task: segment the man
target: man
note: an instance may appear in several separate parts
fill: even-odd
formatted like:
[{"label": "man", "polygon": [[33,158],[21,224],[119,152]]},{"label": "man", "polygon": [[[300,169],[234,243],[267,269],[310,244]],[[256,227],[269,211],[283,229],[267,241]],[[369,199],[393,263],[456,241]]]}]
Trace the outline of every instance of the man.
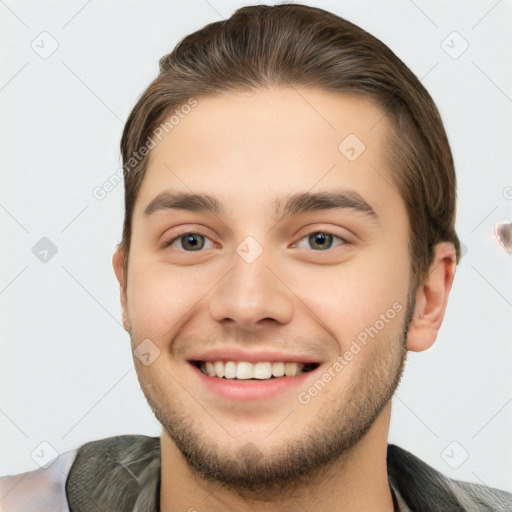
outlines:
[{"label": "man", "polygon": [[146,399],[163,428],[161,437],[121,436],[91,442],[59,457],[49,468],[3,479],[3,487],[17,485],[4,500],[5,510],[28,509],[173,511],[285,511],[511,510],[512,495],[500,490],[449,479],[403,449],[387,443],[392,397],[401,379],[407,352],[427,350],[436,340],[461,252],[455,228],[456,183],[451,152],[437,108],[419,80],[383,43],[356,26],[319,8],[285,5],[243,7],[226,21],[214,23],[188,36],[160,62],[160,74],[146,90],[128,118],[121,141],[125,182],[125,219],[122,239],[112,261],[120,285],[124,327],[130,335],[136,370]]}]

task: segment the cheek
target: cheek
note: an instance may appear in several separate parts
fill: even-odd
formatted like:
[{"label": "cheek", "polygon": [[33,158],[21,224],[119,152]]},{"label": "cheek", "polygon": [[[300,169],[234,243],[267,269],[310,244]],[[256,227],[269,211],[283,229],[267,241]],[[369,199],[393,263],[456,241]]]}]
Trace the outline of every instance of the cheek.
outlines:
[{"label": "cheek", "polygon": [[173,270],[168,266],[155,263],[143,266],[133,265],[129,274],[127,295],[128,301],[128,312],[135,337],[143,337],[158,340],[163,338],[168,339],[171,331],[179,327],[180,323],[191,313],[195,305],[204,294],[205,281],[197,271],[191,267],[186,270]]},{"label": "cheek", "polygon": [[[408,272],[392,261],[382,261],[365,262],[361,260],[342,266],[337,269],[317,268],[308,272],[301,272],[300,286],[294,289],[298,295],[313,313],[319,323],[323,324],[334,333],[341,347],[344,348],[361,333],[378,322],[379,334],[385,335],[392,329],[396,330],[406,308]],[[381,315],[385,316],[383,328]]]}]

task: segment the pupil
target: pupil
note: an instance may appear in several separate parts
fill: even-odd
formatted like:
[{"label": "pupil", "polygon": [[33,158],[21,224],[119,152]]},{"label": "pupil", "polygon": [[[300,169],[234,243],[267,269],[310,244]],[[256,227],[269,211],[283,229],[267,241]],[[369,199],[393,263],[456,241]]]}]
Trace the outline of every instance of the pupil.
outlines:
[{"label": "pupil", "polygon": [[[310,235],[310,242],[312,246],[316,246],[315,245],[321,249],[328,249],[332,244],[332,235],[325,234],[317,232]],[[324,245],[326,241],[330,242],[326,245]]]}]

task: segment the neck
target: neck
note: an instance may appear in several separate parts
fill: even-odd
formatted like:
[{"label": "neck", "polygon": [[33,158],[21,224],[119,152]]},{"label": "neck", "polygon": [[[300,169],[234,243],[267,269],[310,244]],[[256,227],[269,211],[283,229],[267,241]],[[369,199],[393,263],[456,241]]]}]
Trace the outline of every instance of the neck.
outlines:
[{"label": "neck", "polygon": [[388,403],[367,433],[342,459],[320,470],[307,483],[282,494],[278,499],[274,496],[270,499],[259,497],[248,498],[222,488],[219,483],[206,481],[191,471],[176,445],[164,429],[161,438],[161,470],[160,511],[165,512],[175,512],[185,510],[195,511],[223,512],[227,510],[236,510],[240,512],[269,512],[300,509],[317,511],[386,512],[393,512],[393,500],[388,481],[387,458],[388,435],[391,403]]}]

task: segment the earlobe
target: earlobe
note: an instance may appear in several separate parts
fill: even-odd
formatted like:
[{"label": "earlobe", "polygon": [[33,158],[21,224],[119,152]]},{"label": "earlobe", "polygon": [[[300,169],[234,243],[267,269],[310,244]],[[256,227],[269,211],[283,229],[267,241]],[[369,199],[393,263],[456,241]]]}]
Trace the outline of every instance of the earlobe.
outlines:
[{"label": "earlobe", "polygon": [[123,260],[124,252],[122,248],[118,245],[112,257],[112,264],[116,277],[121,289],[125,288],[124,282],[125,283],[124,275]]},{"label": "earlobe", "polygon": [[422,351],[431,347],[435,342],[445,314],[449,294],[454,280],[456,255],[455,248],[451,242],[441,242],[435,246],[435,256],[428,275],[419,286],[416,292],[416,308],[410,326],[407,339],[407,349],[413,351]]},{"label": "earlobe", "polygon": [[115,274],[120,286],[120,299],[122,310],[122,321],[124,329],[128,332],[131,332],[131,327],[127,307],[126,285],[126,281],[124,265],[124,253],[123,249],[119,246],[117,246],[112,258],[112,263]]}]

